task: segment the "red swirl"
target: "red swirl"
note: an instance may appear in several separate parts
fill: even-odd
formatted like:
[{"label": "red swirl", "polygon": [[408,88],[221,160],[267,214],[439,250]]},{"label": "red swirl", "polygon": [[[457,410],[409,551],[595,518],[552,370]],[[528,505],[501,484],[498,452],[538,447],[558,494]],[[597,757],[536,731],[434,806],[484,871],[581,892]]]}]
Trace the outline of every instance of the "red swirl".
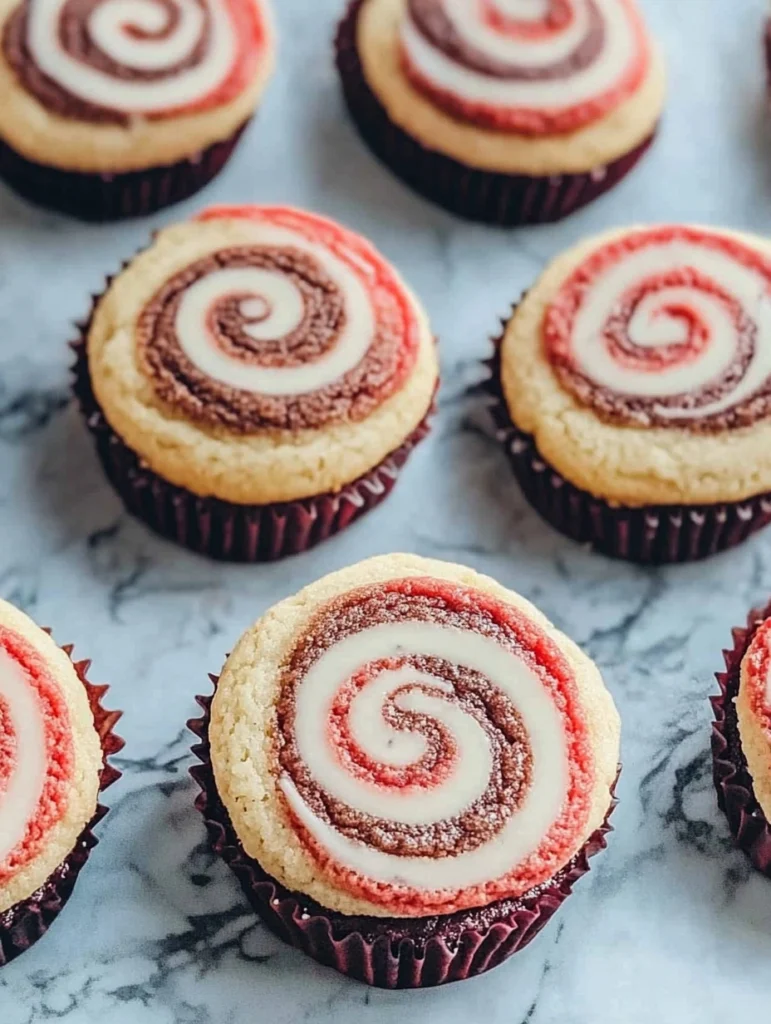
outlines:
[{"label": "red swirl", "polygon": [[542,40],[562,31],[575,21],[575,9],[568,0],[551,0],[549,11],[541,22],[527,21],[506,15],[492,0],[480,0],[481,13],[483,22],[502,35],[510,35],[518,38]]},{"label": "red swirl", "polygon": [[746,693],[750,711],[771,742],[771,703],[768,698],[768,689],[771,678],[771,619],[768,619],[758,627],[742,662],[742,686]]},{"label": "red swirl", "polygon": [[0,800],[7,789],[13,774],[18,755],[18,737],[7,701],[0,694]]},{"label": "red swirl", "polygon": [[[8,881],[39,856],[44,849],[51,832],[64,817],[75,772],[73,740],[71,730],[69,709],[57,683],[44,659],[27,640],[7,627],[0,626],[0,648],[19,666],[39,706],[45,741],[45,777],[35,812],[28,823],[24,836],[0,865],[0,885]],[[0,823],[3,816],[3,803],[20,757],[26,756],[15,735],[9,706],[6,702],[0,709],[0,754],[4,763],[0,772]]]},{"label": "red swirl", "polygon": [[[711,279],[690,268],[682,269],[652,275],[640,284],[629,289],[619,301],[617,308],[607,322],[605,333],[608,350],[617,362],[630,368],[656,373],[697,360],[708,346],[711,338],[711,326],[695,307],[686,301],[668,302],[659,303],[656,316],[681,322],[687,334],[687,341],[670,343],[654,348],[639,346],[629,339],[629,323],[641,302],[667,289],[684,287],[693,288],[712,295],[723,303],[728,314],[739,329],[744,314],[738,302]],[[555,342],[554,353],[558,346]]]}]

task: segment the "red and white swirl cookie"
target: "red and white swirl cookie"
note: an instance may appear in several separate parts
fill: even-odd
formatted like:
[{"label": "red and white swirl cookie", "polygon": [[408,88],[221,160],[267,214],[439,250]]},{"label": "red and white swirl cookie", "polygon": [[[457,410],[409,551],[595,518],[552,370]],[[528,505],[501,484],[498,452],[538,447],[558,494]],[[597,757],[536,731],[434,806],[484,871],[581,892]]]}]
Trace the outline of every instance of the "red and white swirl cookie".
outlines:
[{"label": "red and white swirl cookie", "polygon": [[618,718],[596,668],[527,602],[473,571],[408,555],[377,558],[329,576],[276,607],[243,636],[224,668],[213,704],[210,738],[217,788],[246,852],[283,885],[341,913],[405,918],[451,913],[522,895],[550,879],[577,854],[608,813],[618,760]]},{"label": "red and white swirl cookie", "polygon": [[334,491],[371,469],[406,439],[428,413],[436,386],[437,368],[433,341],[422,309],[393,269],[367,241],[323,217],[284,207],[227,207],[209,210],[195,220],[166,230],[115,280],[97,305],[87,343],[92,386],[107,419],[128,445],[165,479],[199,494],[211,494],[228,501],[263,504]]},{"label": "red and white swirl cookie", "polygon": [[752,780],[754,794],[767,820],[771,822],[771,619],[767,619],[757,629],[741,664],[740,684],[736,705],[741,746]]},{"label": "red and white swirl cookie", "polygon": [[681,225],[628,229],[581,244],[553,263],[518,306],[506,330],[501,349],[501,376],[507,404],[516,426],[534,436],[539,453],[572,483],[608,500],[630,505],[736,501],[771,490],[771,461],[767,443],[771,436],[771,248],[766,240],[723,230]]},{"label": "red and white swirl cookie", "polygon": [[31,897],[68,856],[95,813],[102,766],[102,750],[84,687],[67,655],[21,612],[0,600],[0,913]]},{"label": "red and white swirl cookie", "polygon": [[651,45],[634,0],[474,0],[409,0],[401,29],[401,43],[405,70],[411,81],[447,112],[482,127],[529,135],[545,135],[573,132],[603,117],[638,90],[651,63]]}]

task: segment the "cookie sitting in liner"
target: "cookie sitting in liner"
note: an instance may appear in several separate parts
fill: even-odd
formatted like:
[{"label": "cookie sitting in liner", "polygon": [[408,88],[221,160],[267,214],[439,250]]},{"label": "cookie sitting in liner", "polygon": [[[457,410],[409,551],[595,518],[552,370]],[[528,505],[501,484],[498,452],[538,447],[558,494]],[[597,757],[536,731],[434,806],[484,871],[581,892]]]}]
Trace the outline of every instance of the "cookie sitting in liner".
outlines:
[{"label": "cookie sitting in liner", "polygon": [[338,532],[388,496],[414,446],[425,436],[439,378],[436,345],[422,306],[392,266],[366,240],[324,217],[288,207],[216,207],[185,223],[167,228],[109,284],[96,303],[76,348],[75,390],[108,476],[130,510],[159,533],[205,555],[240,561],[268,560],[303,551]]},{"label": "cookie sitting in liner", "polygon": [[221,171],[259,104],[273,68],[275,43],[268,0],[0,0],[0,176],[22,195],[39,204],[89,220],[107,220],[146,214],[192,195]]},{"label": "cookie sitting in liner", "polygon": [[213,701],[201,698],[207,716],[191,725],[202,741],[195,750],[203,763],[192,772],[203,788],[198,801],[216,851],[232,866],[255,909],[277,934],[319,961],[369,983],[388,988],[432,986],[477,975],[506,960],[540,931],[588,868],[588,857],[604,847],[618,766],[620,720],[595,664],[526,600],[471,569],[409,555],[391,555],[372,559],[328,576],[274,607],[240,638],[222,671]]},{"label": "cookie sitting in liner", "polygon": [[555,260],[518,303],[497,342],[489,386],[497,432],[528,501],[561,532],[604,553],[641,562],[689,561],[734,546],[771,521],[771,245],[763,238],[722,229],[680,225],[628,228],[584,241]]},{"label": "cookie sitting in liner", "polygon": [[634,0],[422,0],[353,0],[337,31],[337,63],[346,104],[363,139],[390,169],[424,196],[462,216],[503,226],[556,221],[590,202],[615,185],[636,165],[653,140],[664,102],[665,80],[662,59]]}]

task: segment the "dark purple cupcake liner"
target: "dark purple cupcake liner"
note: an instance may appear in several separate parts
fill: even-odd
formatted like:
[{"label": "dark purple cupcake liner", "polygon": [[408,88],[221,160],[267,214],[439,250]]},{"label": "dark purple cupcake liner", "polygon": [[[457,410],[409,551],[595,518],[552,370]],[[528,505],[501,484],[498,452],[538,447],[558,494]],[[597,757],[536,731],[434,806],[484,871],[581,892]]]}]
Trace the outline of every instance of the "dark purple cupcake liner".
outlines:
[{"label": "dark purple cupcake liner", "polygon": [[75,172],[29,161],[0,138],[0,177],[22,197],[36,204],[86,221],[101,222],[144,216],[188,198],[208,184],[225,166],[247,125],[248,120],[228,139],[213,144],[196,155],[173,164],[117,174]]},{"label": "dark purple cupcake liner", "polygon": [[732,632],[733,648],[723,651],[726,671],[715,674],[721,693],[710,698],[715,718],[712,729],[713,776],[717,791],[719,808],[726,814],[731,832],[740,848],[747,854],[756,869],[771,879],[771,826],[756,798],[752,779],[742,747],[735,700],[739,693],[741,664],[758,628],[771,614],[771,603],[764,608],[753,610],[749,615],[746,628],[735,628]]},{"label": "dark purple cupcake liner", "polygon": [[636,147],[616,160],[585,173],[538,176],[508,174],[475,169],[423,145],[391,121],[385,109],[368,85],[357,49],[356,32],[359,13],[366,0],[352,0],[338,28],[336,39],[336,59],[346,104],[360,135],[377,157],[392,171],[422,196],[464,218],[502,226],[518,226],[558,221],[593,201],[614,186],[631,171],[653,142],[655,132]]},{"label": "dark purple cupcake liner", "polygon": [[[535,938],[570,894],[576,881],[590,870],[589,858],[607,847],[607,834],[613,830],[609,820],[617,802],[614,795],[605,821],[573,859],[553,879],[516,900],[499,901],[486,908],[437,917],[410,919],[354,917],[328,910],[301,894],[287,890],[245,853],[217,791],[210,757],[209,730],[211,697],[196,697],[204,716],[188,721],[188,727],[201,740],[191,748],[200,762],[189,770],[201,790],[194,804],[203,816],[212,848],[232,868],[250,904],[269,929],[282,940],[322,964],[359,981],[384,989],[428,988],[477,976],[503,963]],[[218,676],[209,676],[216,688]]]},{"label": "dark purple cupcake liner", "polygon": [[[81,337],[71,345],[75,353],[72,388],[106,475],[129,512],[160,535],[202,555],[223,561],[252,562],[272,561],[303,552],[345,529],[389,496],[406,461],[417,444],[427,436],[434,403],[412,433],[378,465],[336,493],[327,493],[293,501],[260,505],[241,505],[210,497],[202,497],[170,483],[151,471],[110,427],[92,390],[86,351],[86,340],[92,317],[80,325]],[[96,295],[91,316],[99,299]]]},{"label": "dark purple cupcake liner", "polygon": [[502,334],[493,340],[494,356],[485,363],[490,375],[482,386],[488,397],[497,440],[505,450],[515,475],[528,502],[550,525],[569,538],[608,556],[642,564],[669,564],[699,560],[738,545],[771,522],[771,492],[737,502],[695,505],[663,505],[636,507],[613,505],[572,484],[541,456],[531,435],[520,429],[513,421],[502,391],[500,361]]},{"label": "dark purple cupcake liner", "polygon": [[[93,831],[109,810],[99,803],[93,817],[79,837],[71,853],[34,894],[0,914],[0,967],[5,966],[28,949],[44,935],[66,904],[72,893],[79,874],[98,840]],[[101,702],[109,687],[103,685],[95,685],[89,682],[86,674],[90,665],[89,659],[72,663],[86,691],[103,752],[103,765],[100,776],[100,794],[120,777],[121,773],[109,763],[109,758],[121,750],[125,743],[114,731],[114,727],[123,712],[107,711]],[[73,645],[65,645],[61,649],[71,658]]]}]

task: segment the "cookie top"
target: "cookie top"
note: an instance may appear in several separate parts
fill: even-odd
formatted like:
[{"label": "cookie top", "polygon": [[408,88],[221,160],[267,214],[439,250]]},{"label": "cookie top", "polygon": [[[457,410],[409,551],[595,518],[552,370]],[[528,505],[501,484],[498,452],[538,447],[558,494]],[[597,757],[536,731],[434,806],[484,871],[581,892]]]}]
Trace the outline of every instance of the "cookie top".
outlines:
[{"label": "cookie top", "polygon": [[240,639],[224,668],[213,703],[209,740],[217,788],[246,852],[280,883],[342,913],[397,917],[444,914],[523,894],[548,879],[572,859],[607,815],[618,764],[620,721],[595,665],[524,599],[468,568],[409,555],[378,557],[330,575],[274,607]]},{"label": "cookie top", "polygon": [[88,334],[88,361],[94,392],[111,426],[160,476],[193,492],[247,505],[292,500],[336,490],[372,469],[405,441],[429,411],[438,379],[434,342],[423,310],[391,266],[363,238],[324,218],[288,207],[217,207],[186,223],[166,229],[113,282],[97,305]]},{"label": "cookie top", "polygon": [[67,857],[95,812],[103,757],[86,692],[68,656],[22,612],[0,600],[0,913],[31,896]]},{"label": "cookie top", "polygon": [[771,618],[760,624],[742,661],[739,693],[736,702],[737,714],[742,747],[752,779],[755,795],[767,819],[771,821]]},{"label": "cookie top", "polygon": [[556,260],[522,299],[507,326],[501,346],[501,377],[507,405],[517,426],[534,436],[539,453],[573,484],[607,500],[628,505],[733,502],[771,490],[771,246],[765,239],[718,229],[680,225],[665,225],[618,231],[585,241]]},{"label": "cookie top", "polygon": [[663,104],[664,80],[662,66],[634,0],[478,0],[363,0],[358,27],[358,48],[367,82],[386,108],[391,119],[425,145],[472,166],[495,171],[543,175],[594,170],[637,147],[653,133]]},{"label": "cookie top", "polygon": [[168,164],[194,155],[215,142],[229,138],[251,115],[273,67],[273,34],[266,0],[0,0],[0,136],[29,159],[67,169],[95,172],[127,171]]}]

